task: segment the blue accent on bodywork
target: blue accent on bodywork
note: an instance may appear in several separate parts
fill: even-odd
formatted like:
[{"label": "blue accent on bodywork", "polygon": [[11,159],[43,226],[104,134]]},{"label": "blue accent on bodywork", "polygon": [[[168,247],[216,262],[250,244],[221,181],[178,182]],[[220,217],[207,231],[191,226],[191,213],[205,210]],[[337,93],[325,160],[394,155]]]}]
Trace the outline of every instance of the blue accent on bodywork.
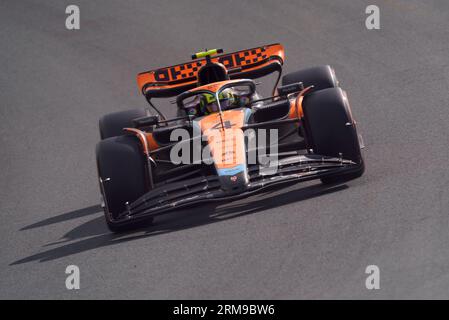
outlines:
[{"label": "blue accent on bodywork", "polygon": [[244,124],[247,124],[250,116],[251,116],[252,112],[253,111],[249,108],[245,108],[244,111]]},{"label": "blue accent on bodywork", "polygon": [[230,175],[234,175],[245,170],[245,165],[243,164],[230,168],[221,169],[217,169],[217,172],[219,176]]}]

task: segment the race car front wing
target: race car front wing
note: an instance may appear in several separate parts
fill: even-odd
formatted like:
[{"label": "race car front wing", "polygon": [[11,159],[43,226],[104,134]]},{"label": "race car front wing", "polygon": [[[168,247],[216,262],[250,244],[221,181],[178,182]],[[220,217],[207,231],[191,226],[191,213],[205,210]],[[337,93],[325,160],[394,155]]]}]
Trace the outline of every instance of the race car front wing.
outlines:
[{"label": "race car front wing", "polygon": [[143,195],[132,203],[127,203],[127,209],[111,222],[118,224],[125,224],[137,220],[153,217],[179,208],[212,201],[232,200],[245,197],[261,191],[269,187],[289,182],[304,181],[321,178],[328,176],[356,171],[360,168],[360,164],[343,158],[328,157],[315,154],[298,154],[278,160],[265,166],[255,165],[249,166],[248,171],[250,180],[244,189],[226,191],[221,188],[218,176],[202,176],[183,181],[174,182],[161,185],[156,185],[154,189]]}]

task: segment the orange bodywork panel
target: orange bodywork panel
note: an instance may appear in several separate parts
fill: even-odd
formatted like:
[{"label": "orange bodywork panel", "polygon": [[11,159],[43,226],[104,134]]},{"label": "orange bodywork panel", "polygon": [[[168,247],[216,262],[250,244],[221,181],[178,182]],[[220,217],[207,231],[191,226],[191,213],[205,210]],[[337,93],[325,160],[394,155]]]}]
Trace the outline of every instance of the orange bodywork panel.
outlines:
[{"label": "orange bodywork panel", "polygon": [[241,128],[244,124],[245,111],[241,110],[230,110],[222,113],[223,127],[218,113],[212,114],[199,121],[200,127],[202,132],[207,138],[208,143],[216,168],[219,169],[231,168],[246,162],[245,148],[244,143],[244,134]]},{"label": "orange bodywork panel", "polygon": [[145,155],[149,155],[149,152],[158,148],[160,148],[158,144],[155,140],[152,133],[143,131],[135,128],[124,128],[125,131],[135,134],[137,136],[141,143],[143,152]]},{"label": "orange bodywork panel", "polygon": [[294,100],[290,101],[290,108],[288,116],[289,119],[302,118],[303,116],[303,111],[302,106],[303,96],[299,96]]},{"label": "orange bodywork panel", "polygon": [[[148,93],[154,96],[174,96],[180,93],[177,89],[184,91],[195,87],[197,82],[197,74],[199,69],[206,64],[206,59],[200,59],[189,62],[172,66],[144,72],[138,74],[137,79],[138,86],[144,95]],[[231,74],[231,78],[238,78],[240,74],[243,76],[270,66],[273,63],[282,65],[284,60],[284,47],[280,44],[272,44],[264,46],[216,56],[211,58],[211,62],[218,62],[224,65],[228,70],[238,70]]]},{"label": "orange bodywork panel", "polygon": [[147,142],[149,150],[151,151],[159,148],[160,147],[159,145],[154,138],[152,133],[148,132],[145,132]]},{"label": "orange bodywork panel", "polygon": [[290,109],[289,111],[288,118],[292,119],[297,118],[303,118],[304,114],[303,113],[302,101],[303,103],[304,96],[307,92],[313,88],[313,86],[309,86],[309,87],[304,88],[298,95],[295,99],[290,101]]}]

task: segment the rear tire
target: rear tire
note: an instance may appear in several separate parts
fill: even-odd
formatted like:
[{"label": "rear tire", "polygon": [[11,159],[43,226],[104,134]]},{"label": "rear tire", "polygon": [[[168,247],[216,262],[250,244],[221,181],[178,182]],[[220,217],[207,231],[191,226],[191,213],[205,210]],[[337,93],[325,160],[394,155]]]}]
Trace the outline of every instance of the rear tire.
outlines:
[{"label": "rear tire", "polygon": [[126,202],[131,203],[148,191],[145,177],[146,171],[144,156],[141,149],[140,143],[136,137],[128,135],[113,137],[100,141],[96,147],[96,153],[98,173],[99,178],[103,181],[102,195],[105,204],[104,209],[106,221],[110,230],[114,232],[121,232],[147,224],[152,222],[152,219],[145,219],[145,224],[142,220],[129,223],[118,223],[114,221],[126,208]]},{"label": "rear tire", "polygon": [[116,112],[105,115],[100,118],[99,123],[99,127],[101,140],[106,139],[112,137],[119,136],[124,134],[123,128],[130,127],[134,127],[133,122],[134,119],[146,116],[148,115],[147,110],[142,108],[143,109],[135,109],[123,111]]},{"label": "rear tire", "polygon": [[338,87],[339,83],[336,77],[334,69],[328,65],[324,65],[322,66],[312,67],[287,74],[282,77],[282,85],[286,85],[299,82],[303,82],[304,88],[312,85],[314,86],[313,91],[323,90],[324,89]]},{"label": "rear tire", "polygon": [[321,181],[326,184],[331,183],[339,183],[351,180],[360,177],[364,172],[364,163],[360,148],[358,136],[355,123],[353,119],[348,101],[342,89],[338,88],[330,88],[306,95],[303,101],[304,123],[308,144],[311,149],[317,154],[334,157],[340,157],[340,152],[344,159],[352,160],[359,166],[352,172],[321,178]]}]

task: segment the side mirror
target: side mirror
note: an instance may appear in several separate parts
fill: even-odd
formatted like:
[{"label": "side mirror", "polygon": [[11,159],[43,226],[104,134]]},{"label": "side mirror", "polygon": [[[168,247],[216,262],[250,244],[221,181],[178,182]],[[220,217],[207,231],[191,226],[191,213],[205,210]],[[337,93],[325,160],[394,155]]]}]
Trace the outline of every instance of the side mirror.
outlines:
[{"label": "side mirror", "polygon": [[135,128],[149,127],[155,125],[159,122],[159,116],[157,115],[152,115],[150,116],[141,117],[139,118],[133,119],[133,123]]},{"label": "side mirror", "polygon": [[304,88],[304,86],[302,82],[296,82],[298,83],[294,83],[278,87],[277,90],[279,96],[284,97],[285,97],[289,94],[299,92],[303,90]]},{"label": "side mirror", "polygon": [[289,113],[290,107],[290,103],[288,99],[283,99],[268,103],[259,108],[257,108],[254,114],[254,118],[256,122],[264,122],[271,121],[285,117]]}]

